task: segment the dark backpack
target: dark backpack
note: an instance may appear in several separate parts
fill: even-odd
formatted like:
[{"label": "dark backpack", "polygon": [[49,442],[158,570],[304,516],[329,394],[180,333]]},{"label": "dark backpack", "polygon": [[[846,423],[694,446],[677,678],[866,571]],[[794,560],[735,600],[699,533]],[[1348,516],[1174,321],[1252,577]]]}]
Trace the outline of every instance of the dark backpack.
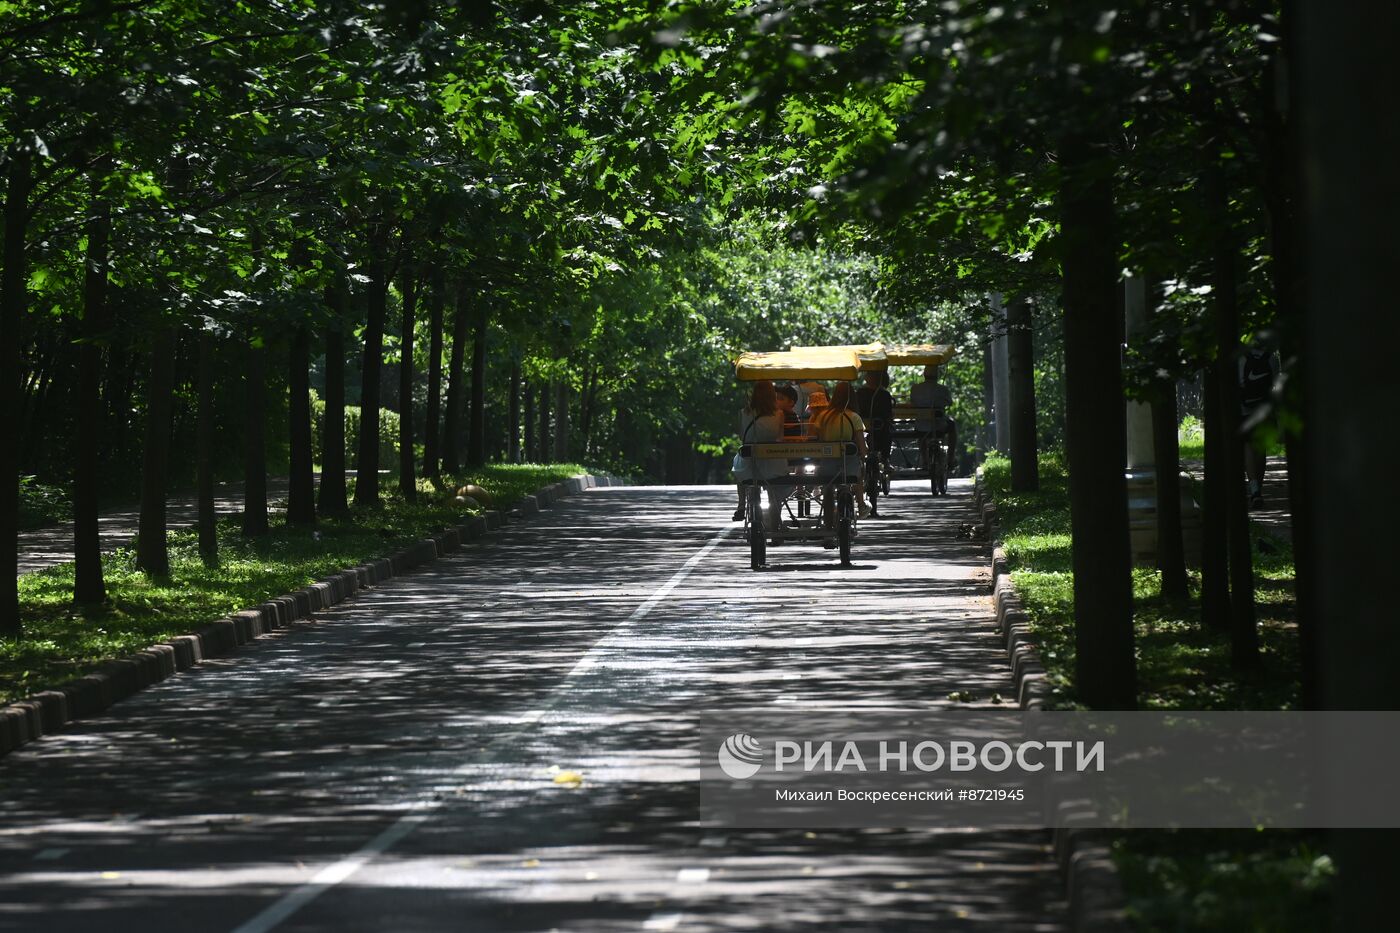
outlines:
[{"label": "dark backpack", "polygon": [[1252,353],[1245,355],[1241,391],[1241,404],[1248,406],[1256,406],[1268,401],[1272,393],[1273,372],[1270,358],[1266,355],[1257,355]]}]

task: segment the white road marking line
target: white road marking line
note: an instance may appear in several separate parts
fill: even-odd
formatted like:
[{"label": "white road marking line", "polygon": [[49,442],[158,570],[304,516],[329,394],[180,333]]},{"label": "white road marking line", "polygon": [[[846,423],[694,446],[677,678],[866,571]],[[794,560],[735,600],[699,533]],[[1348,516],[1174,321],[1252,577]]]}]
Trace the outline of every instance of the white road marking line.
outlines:
[{"label": "white road marking line", "polygon": [[60,859],[71,851],[69,848],[47,848],[37,852],[34,856],[34,860],[55,860]]},{"label": "white road marking line", "polygon": [[710,870],[707,868],[685,868],[678,871],[676,877],[676,882],[684,884],[699,884],[708,882],[710,875]]},{"label": "white road marking line", "polygon": [[649,931],[673,931],[678,927],[684,918],[682,913],[668,913],[666,914],[655,914],[644,922],[642,929]]},{"label": "white road marking line", "polygon": [[[235,929],[231,933],[267,933],[309,904],[326,891],[347,879],[373,859],[395,845],[428,819],[432,812],[440,808],[446,799],[425,798],[412,804],[409,812],[349,856],[322,869],[308,882],[296,888]],[[521,725],[533,724],[562,700],[569,690],[568,681],[595,666],[594,655],[601,651],[607,639],[645,618],[657,604],[685,580],[697,565],[734,529],[727,525],[711,538],[700,551],[693,555],[659,588],[601,640],[582,658],[551,693],[544,708],[527,714],[530,718]],[[456,770],[465,772],[495,749],[514,740],[526,730],[519,728],[499,736],[469,762]],[[644,929],[673,930],[680,922],[682,914],[656,915],[645,923]],[[653,921],[670,924],[652,927]]]}]

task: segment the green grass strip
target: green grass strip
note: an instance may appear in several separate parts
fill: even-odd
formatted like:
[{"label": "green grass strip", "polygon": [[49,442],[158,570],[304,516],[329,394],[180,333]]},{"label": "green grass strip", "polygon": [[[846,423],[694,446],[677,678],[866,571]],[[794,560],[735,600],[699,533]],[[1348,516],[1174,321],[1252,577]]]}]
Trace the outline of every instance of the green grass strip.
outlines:
[{"label": "green grass strip", "polygon": [[494,464],[447,479],[441,491],[420,484],[419,502],[408,505],[391,485],[379,509],[355,510],[342,519],[321,519],[314,528],[288,527],[279,513],[272,513],[272,533],[260,538],[243,538],[237,516],[218,522],[219,563],[208,567],[199,558],[195,531],[183,530],[170,533],[170,576],[154,579],[135,569],[132,549],[122,549],[103,556],[103,566],[109,599],[101,606],[79,609],[72,604],[73,566],[69,563],[19,577],[23,635],[17,639],[0,639],[0,705],[92,672],[102,664],[177,635],[190,633],[211,621],[303,587],[334,572],[387,555],[413,541],[461,522],[466,513],[454,502],[454,489],[471,481],[490,492],[495,508],[506,508],[536,489],[588,471],[576,464]]}]

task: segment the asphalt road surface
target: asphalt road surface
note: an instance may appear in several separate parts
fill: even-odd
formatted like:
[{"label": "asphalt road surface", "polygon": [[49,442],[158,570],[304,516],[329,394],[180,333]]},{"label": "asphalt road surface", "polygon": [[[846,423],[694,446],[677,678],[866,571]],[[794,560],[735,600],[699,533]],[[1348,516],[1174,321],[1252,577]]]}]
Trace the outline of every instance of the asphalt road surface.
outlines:
[{"label": "asphalt road surface", "polygon": [[[595,489],[219,661],[209,661],[0,761],[0,930],[265,933],[269,931],[590,930],[1059,930],[1063,924],[1063,890],[1043,832],[714,830],[697,826],[696,754],[686,716],[704,710],[811,704],[907,708],[948,706],[955,691],[981,706],[1013,695],[1011,675],[992,623],[985,547],[957,537],[958,525],[972,520],[969,484],[959,480],[950,499],[934,501],[921,483],[900,484],[878,520],[862,523],[852,568],[840,569],[831,550],[793,544],[770,550],[772,569],[754,574],[731,514],[734,490],[721,487]],[[559,770],[582,772],[578,786],[555,782]]]}]

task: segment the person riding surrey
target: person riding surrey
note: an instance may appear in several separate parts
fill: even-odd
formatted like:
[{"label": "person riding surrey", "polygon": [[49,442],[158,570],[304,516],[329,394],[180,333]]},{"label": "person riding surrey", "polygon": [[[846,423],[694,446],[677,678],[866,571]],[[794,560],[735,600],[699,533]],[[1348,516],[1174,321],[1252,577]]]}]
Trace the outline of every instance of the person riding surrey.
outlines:
[{"label": "person riding surrey", "polygon": [[852,394],[849,382],[839,382],[832,393],[829,405],[818,413],[815,420],[815,426],[819,439],[823,441],[853,441],[857,449],[857,456],[846,458],[846,474],[856,477],[855,490],[860,513],[863,518],[870,511],[864,500],[864,486],[859,479],[861,469],[868,450],[865,439],[865,425],[859,415],[851,409]]},{"label": "person riding surrey", "polygon": [[784,438],[799,438],[803,436],[804,432],[801,421],[795,410],[798,398],[798,390],[787,383],[776,388],[776,400],[779,412],[784,418]]},{"label": "person riding surrey", "polygon": [[799,407],[802,412],[802,420],[806,422],[813,422],[820,411],[828,406],[829,402],[826,387],[820,382],[809,380],[799,383],[798,389],[802,396]]},{"label": "person riding surrey", "polygon": [[[864,383],[855,393],[857,413],[866,421],[868,432],[867,439],[872,455],[878,455],[881,462],[888,463],[892,440],[893,399],[888,389],[889,375],[887,370],[871,370],[865,372]],[[870,510],[871,517],[878,516],[875,501],[872,496]],[[870,481],[875,482],[875,477],[869,477]]]},{"label": "person riding surrey", "polygon": [[947,435],[950,450],[956,450],[957,438],[956,422],[946,414],[952,403],[952,395],[948,387],[938,382],[939,366],[929,365],[924,368],[924,381],[913,386],[911,392],[911,405],[916,408],[933,409],[935,413],[934,418],[922,417],[916,419],[917,430],[921,432],[920,447],[924,457],[928,456],[928,440],[935,435]]},{"label": "person riding surrey", "polygon": [[[784,417],[780,409],[773,383],[767,379],[754,382],[749,403],[740,418],[740,444],[744,445],[779,442],[784,436]],[[737,487],[738,505],[733,516],[733,521],[742,521],[745,516],[745,498],[746,488],[742,481],[757,479],[759,466],[755,458],[742,456],[742,452],[735,455],[732,466],[733,473],[740,482]],[[780,503],[769,503],[775,515],[779,513]]]},{"label": "person riding surrey", "polygon": [[1240,392],[1242,424],[1247,436],[1245,447],[1245,461],[1251,507],[1263,506],[1262,492],[1267,459],[1263,450],[1250,436],[1254,428],[1264,420],[1267,414],[1266,407],[1270,401],[1280,370],[1279,358],[1264,343],[1256,340],[1238,361],[1237,376]]}]

